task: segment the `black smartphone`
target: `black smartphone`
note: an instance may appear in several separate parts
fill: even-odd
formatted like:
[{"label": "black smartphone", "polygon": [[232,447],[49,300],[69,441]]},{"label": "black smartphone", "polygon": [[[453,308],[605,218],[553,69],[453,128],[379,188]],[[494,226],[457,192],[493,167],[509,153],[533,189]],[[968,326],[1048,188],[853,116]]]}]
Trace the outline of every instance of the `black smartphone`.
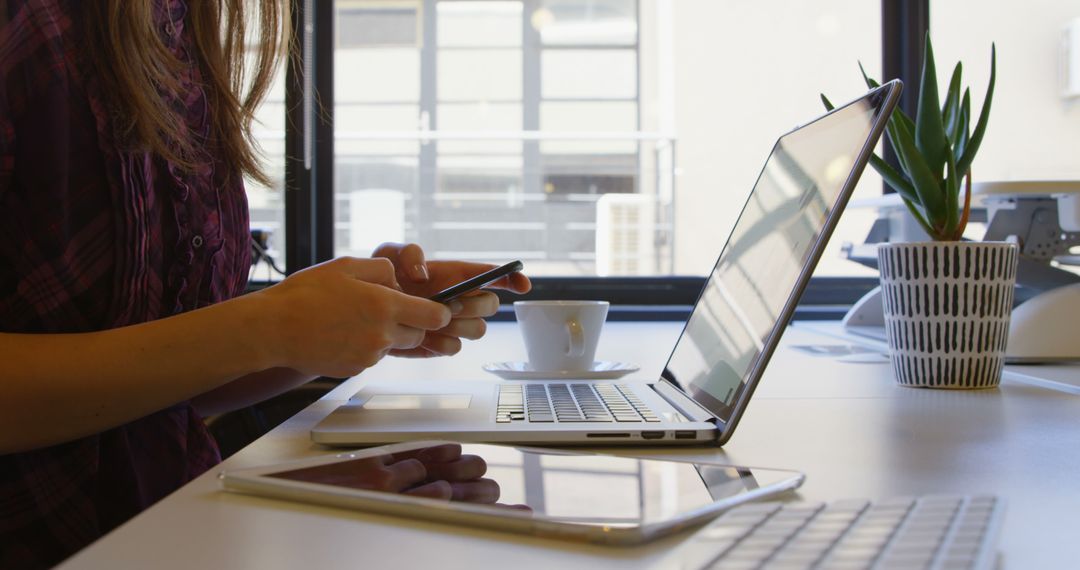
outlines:
[{"label": "black smartphone", "polygon": [[520,272],[523,268],[523,263],[518,260],[506,264],[449,287],[430,297],[430,300],[442,303],[445,303],[471,291],[481,288],[505,276],[516,272]]}]

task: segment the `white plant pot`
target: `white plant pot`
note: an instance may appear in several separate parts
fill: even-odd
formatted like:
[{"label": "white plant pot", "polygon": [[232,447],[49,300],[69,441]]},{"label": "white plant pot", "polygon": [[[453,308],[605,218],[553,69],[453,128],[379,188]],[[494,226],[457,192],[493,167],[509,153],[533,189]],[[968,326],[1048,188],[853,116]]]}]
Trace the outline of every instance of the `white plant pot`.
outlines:
[{"label": "white plant pot", "polygon": [[999,384],[1003,367],[1015,286],[1018,252],[1016,244],[1000,242],[924,242],[920,243],[891,243],[879,245],[878,251],[886,329],[895,379],[903,386],[955,389],[979,389],[995,387]]}]

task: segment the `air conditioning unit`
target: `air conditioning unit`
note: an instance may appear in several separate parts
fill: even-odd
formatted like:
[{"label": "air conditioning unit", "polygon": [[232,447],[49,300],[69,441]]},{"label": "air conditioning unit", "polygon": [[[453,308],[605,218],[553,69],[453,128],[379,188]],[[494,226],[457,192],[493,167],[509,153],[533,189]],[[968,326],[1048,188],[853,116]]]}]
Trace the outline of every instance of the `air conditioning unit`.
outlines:
[{"label": "air conditioning unit", "polygon": [[655,196],[636,194],[612,194],[604,194],[597,202],[596,245],[597,274],[601,276],[620,275],[655,275],[658,271],[656,240],[656,224],[657,202]]}]

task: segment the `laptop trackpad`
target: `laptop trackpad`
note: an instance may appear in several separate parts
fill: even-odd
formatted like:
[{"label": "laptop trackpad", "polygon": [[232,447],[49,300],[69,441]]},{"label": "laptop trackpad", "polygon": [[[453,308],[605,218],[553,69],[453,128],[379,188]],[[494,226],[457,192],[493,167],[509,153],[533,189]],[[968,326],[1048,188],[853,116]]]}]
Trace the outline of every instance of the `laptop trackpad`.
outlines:
[{"label": "laptop trackpad", "polygon": [[370,410],[455,410],[468,409],[471,401],[471,395],[465,394],[378,394],[371,397],[362,404],[362,408]]}]

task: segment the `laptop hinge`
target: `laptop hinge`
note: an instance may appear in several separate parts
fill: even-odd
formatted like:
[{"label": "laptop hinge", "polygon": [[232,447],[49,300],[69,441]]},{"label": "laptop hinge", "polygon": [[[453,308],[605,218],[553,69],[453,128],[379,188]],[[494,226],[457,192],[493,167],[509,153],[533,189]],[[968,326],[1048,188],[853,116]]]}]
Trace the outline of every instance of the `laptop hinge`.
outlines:
[{"label": "laptop hinge", "polygon": [[717,417],[706,409],[701,406],[692,399],[684,392],[670,384],[666,379],[652,384],[651,387],[681,413],[693,421],[698,422],[709,422],[716,423]]}]

